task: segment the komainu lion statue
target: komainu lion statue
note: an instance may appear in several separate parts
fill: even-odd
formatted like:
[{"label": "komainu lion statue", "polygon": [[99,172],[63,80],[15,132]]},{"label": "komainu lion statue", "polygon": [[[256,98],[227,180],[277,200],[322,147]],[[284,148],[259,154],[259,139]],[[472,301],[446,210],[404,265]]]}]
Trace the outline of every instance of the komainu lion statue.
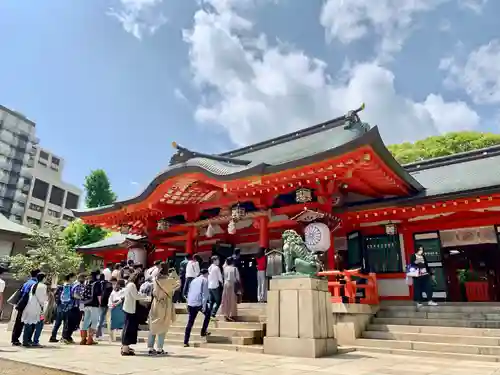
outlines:
[{"label": "komainu lion statue", "polygon": [[313,254],[307,247],[299,234],[293,230],[287,230],[282,233],[283,245],[283,255],[285,266],[285,274],[291,274],[298,273],[296,274],[314,275],[321,270],[322,266],[316,254]]}]

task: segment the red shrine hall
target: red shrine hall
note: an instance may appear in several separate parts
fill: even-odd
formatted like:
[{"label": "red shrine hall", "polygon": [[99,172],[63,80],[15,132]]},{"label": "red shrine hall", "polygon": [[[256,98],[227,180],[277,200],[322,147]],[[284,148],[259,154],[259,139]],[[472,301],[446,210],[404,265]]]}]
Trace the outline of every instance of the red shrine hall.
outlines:
[{"label": "red shrine hall", "polygon": [[[349,271],[360,267],[372,273],[375,284],[372,289],[379,299],[412,299],[412,286],[406,285],[405,265],[417,247],[423,246],[429,263],[436,277],[434,298],[452,301],[500,301],[500,250],[499,245],[500,219],[497,213],[500,209],[500,146],[403,165],[395,160],[384,144],[376,126],[372,127],[360,120],[359,112],[363,107],[336,119],[256,144],[217,155],[204,154],[173,144],[176,150],[167,169],[160,173],[141,194],[133,198],[95,209],[74,211],[85,223],[107,228],[119,233],[100,242],[82,247],[79,251],[113,262],[132,257],[148,265],[159,259],[181,261],[186,254],[199,254],[206,262],[213,253],[224,259],[239,248],[241,254],[244,301],[256,301],[256,279],[255,256],[260,247],[279,250],[282,245],[281,235],[288,228],[302,235],[308,224],[322,222],[317,240],[327,247],[324,259],[325,269],[348,275]],[[335,276],[330,276],[332,295],[338,296]]]}]

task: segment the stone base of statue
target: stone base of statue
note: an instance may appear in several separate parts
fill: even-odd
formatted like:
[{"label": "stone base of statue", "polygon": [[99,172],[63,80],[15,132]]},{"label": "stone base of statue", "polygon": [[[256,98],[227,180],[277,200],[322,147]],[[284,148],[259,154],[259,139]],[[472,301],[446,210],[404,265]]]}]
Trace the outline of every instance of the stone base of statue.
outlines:
[{"label": "stone base of statue", "polygon": [[337,353],[337,343],[334,337],[334,324],[331,303],[331,296],[328,290],[328,284],[327,280],[309,276],[299,275],[290,275],[272,278],[267,300],[267,321],[266,336],[264,340],[264,353],[278,355],[314,358],[331,355]]}]

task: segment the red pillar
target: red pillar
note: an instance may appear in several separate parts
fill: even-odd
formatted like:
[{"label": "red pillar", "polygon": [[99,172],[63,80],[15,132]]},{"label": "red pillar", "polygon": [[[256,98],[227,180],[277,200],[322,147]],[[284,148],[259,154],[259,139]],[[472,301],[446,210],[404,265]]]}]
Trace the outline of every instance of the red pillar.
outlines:
[{"label": "red pillar", "polygon": [[186,245],[186,253],[189,254],[193,254],[195,250],[194,247],[194,242],[196,230],[196,227],[190,227],[187,234]]},{"label": "red pillar", "polygon": [[264,216],[259,218],[259,246],[263,248],[269,248],[269,233],[268,226],[269,218],[266,216]]},{"label": "red pillar", "polygon": [[329,250],[328,248],[327,259],[327,266],[328,270],[334,270],[335,268],[335,255],[334,240],[334,236],[333,231],[330,231],[330,240],[331,242]]},{"label": "red pillar", "polygon": [[[413,232],[410,230],[406,229],[402,231],[403,236],[404,246],[406,264],[409,264],[411,257],[414,252],[415,248]],[[413,299],[413,295],[414,291],[413,285],[409,286],[409,294],[411,299]]]}]

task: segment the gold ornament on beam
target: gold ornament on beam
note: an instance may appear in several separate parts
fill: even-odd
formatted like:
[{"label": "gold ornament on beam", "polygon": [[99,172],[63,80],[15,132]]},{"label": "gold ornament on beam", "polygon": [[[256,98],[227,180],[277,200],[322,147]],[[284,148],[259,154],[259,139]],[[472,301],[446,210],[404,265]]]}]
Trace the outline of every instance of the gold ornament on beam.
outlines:
[{"label": "gold ornament on beam", "polygon": [[238,202],[232,209],[231,213],[232,221],[236,222],[240,220],[241,218],[245,216],[245,208],[240,206],[240,205]]},{"label": "gold ornament on beam", "polygon": [[170,225],[168,221],[165,219],[159,219],[157,223],[157,230],[160,231],[164,231],[168,229]]},{"label": "gold ornament on beam", "polygon": [[122,225],[121,225],[120,229],[120,233],[123,234],[129,234],[131,228],[130,225],[126,224]]},{"label": "gold ornament on beam", "polygon": [[309,189],[305,188],[301,188],[296,190],[296,202],[299,203],[304,203],[311,202],[312,200],[312,191]]}]

